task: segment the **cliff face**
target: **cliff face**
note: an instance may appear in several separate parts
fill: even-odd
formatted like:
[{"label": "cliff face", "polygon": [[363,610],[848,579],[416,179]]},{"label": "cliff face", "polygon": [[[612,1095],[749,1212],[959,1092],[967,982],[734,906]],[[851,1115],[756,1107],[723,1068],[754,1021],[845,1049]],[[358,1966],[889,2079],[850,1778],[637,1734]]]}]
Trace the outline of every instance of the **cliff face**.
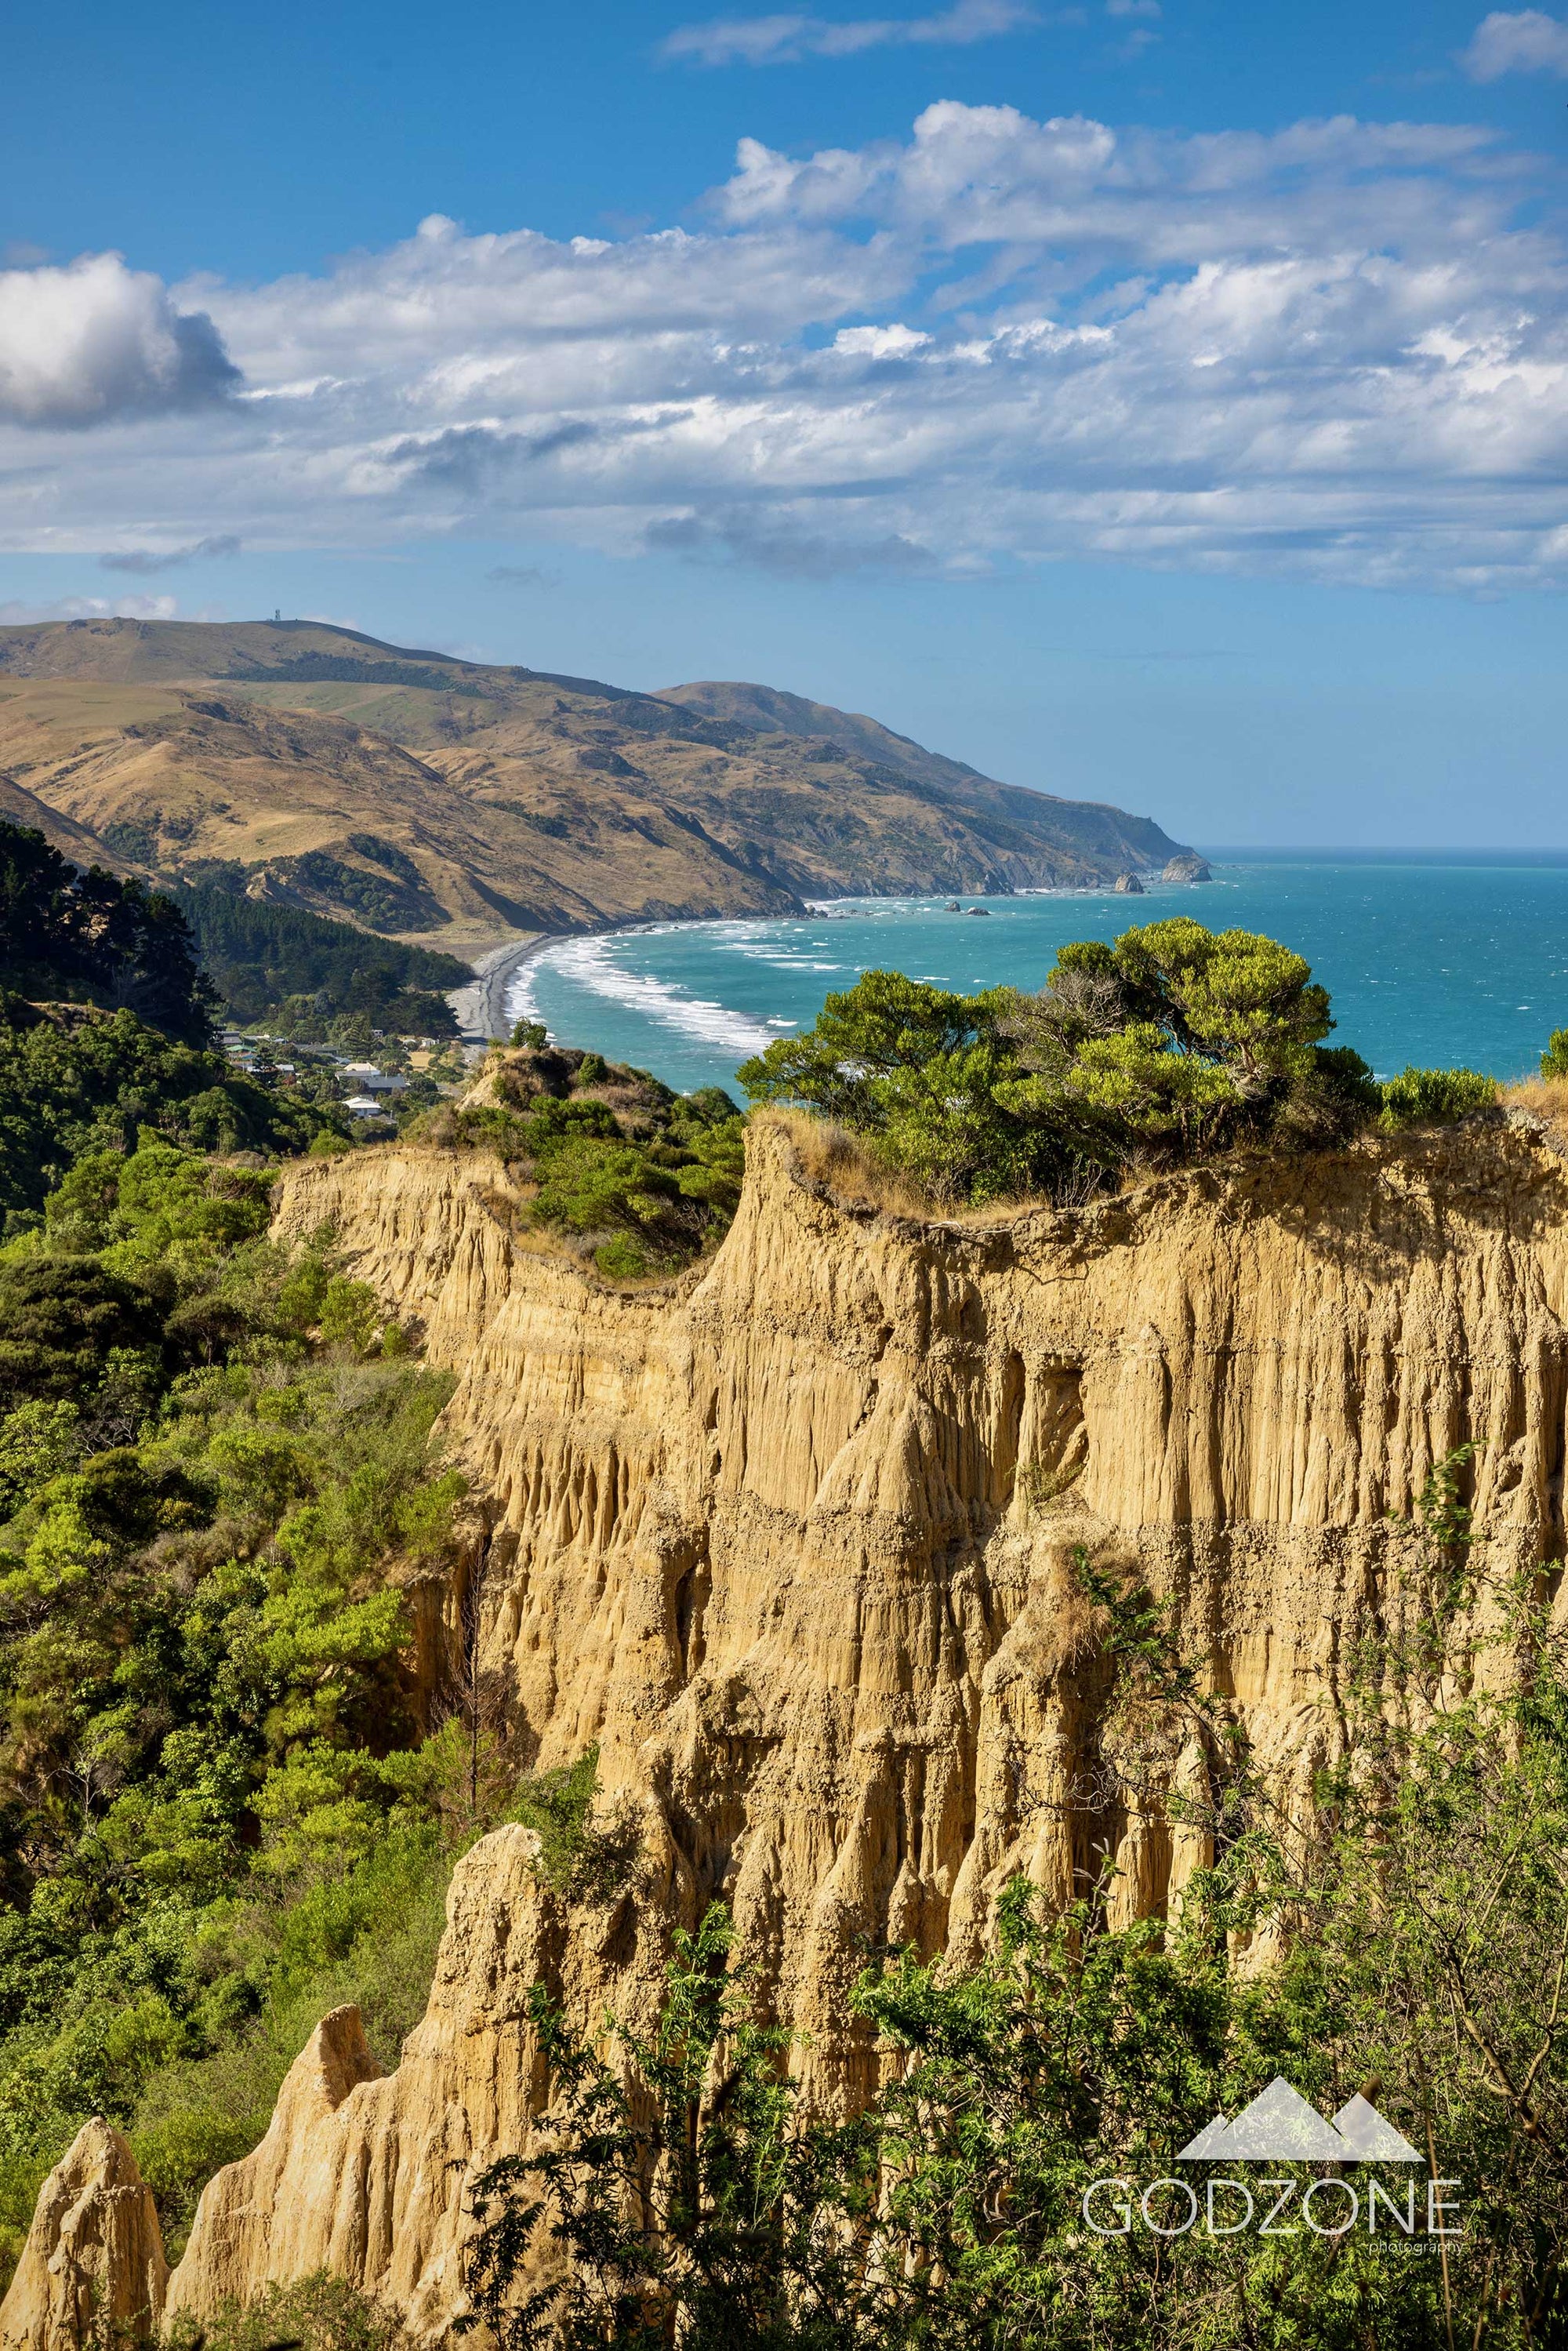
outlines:
[{"label": "cliff face", "polygon": [[481,1662],[520,1761],[556,1763],[600,1741],[602,1780],[642,1811],[642,1885],[613,1911],[569,1915],[533,1881],[521,1830],[486,1839],[460,1872],[431,2011],[387,2081],[359,2078],[352,2023],[332,2018],[296,2069],[267,2143],[210,2186],[170,2302],[190,2309],[328,2262],[435,2325],[453,2307],[465,2177],[522,2136],[537,2085],[519,2010],[526,1983],[544,1975],[587,2017],[607,1995],[635,2012],[652,1996],[669,1929],[722,1893],[773,2005],[810,2036],[798,2061],[825,2101],[858,2096],[876,2062],[843,2003],[867,1939],[973,1952],[1013,1869],[1066,1897],[1111,1855],[1122,1917],[1175,1900],[1202,1846],[1163,1817],[1161,1789],[1203,1784],[1196,1746],[1145,1756],[1145,1801],[1129,1810],[1072,1552],[1134,1566],[1176,1599],[1183,1625],[1287,1795],[1345,1743],[1342,1680],[1357,1635],[1399,1616],[1404,1515],[1435,1460],[1477,1441],[1476,1528],[1492,1559],[1560,1554],[1568,1391],[1568,1174],[1542,1134],[1498,1124],[1359,1147],[1343,1157],[1168,1179],[1090,1210],[924,1225],[842,1202],[803,1176],[785,1125],[757,1127],[741,1213],[715,1260],[667,1290],[622,1294],[528,1247],[497,1163],[398,1146],[289,1169],[278,1207],[285,1235],[336,1221],[361,1272],[460,1377],[448,1421],[492,1516],[488,1552],[474,1591]]},{"label": "cliff face", "polygon": [[1095,1208],[982,1224],[919,1225],[841,1204],[800,1176],[785,1128],[761,1124],[738,1220],[712,1266],[666,1292],[620,1295],[511,1240],[499,1170],[396,1153],[308,1165],[289,1175],[279,1215],[285,1230],[336,1217],[365,1275],[426,1325],[432,1354],[462,1373],[449,1417],[496,1516],[481,1609],[483,1663],[507,1694],[509,1730],[530,1761],[562,1761],[597,1738],[608,1783],[635,1790],[667,1823],[688,1908],[723,1891],[787,2012],[811,2030],[813,2067],[853,2079],[863,2055],[841,2044],[840,1995],[862,1935],[972,1947],[1001,1876],[1020,1865],[1064,1894],[1105,1843],[1122,1860],[1128,1907],[1157,1907],[1178,1859],[1163,1832],[1077,1799],[1097,1778],[1097,1678],[1071,1565],[1074,1546],[1138,1567],[1168,1592],[1266,1753],[1298,1784],[1341,1738],[1340,1663],[1357,1636],[1400,1607],[1397,1531],[1435,1460],[1477,1441],[1476,1527],[1493,1552],[1546,1558],[1563,1547],[1568,1206],[1564,1166],[1539,1134],[1496,1125],[1360,1146],[1347,1156],[1169,1179]]},{"label": "cliff face", "polygon": [[168,2273],[154,2201],[124,2137],[99,2116],[86,2124],[40,2192],[25,2248],[0,2310],[0,2342],[10,2351],[72,2351],[88,2340],[134,2342],[155,2333],[162,2316]]}]

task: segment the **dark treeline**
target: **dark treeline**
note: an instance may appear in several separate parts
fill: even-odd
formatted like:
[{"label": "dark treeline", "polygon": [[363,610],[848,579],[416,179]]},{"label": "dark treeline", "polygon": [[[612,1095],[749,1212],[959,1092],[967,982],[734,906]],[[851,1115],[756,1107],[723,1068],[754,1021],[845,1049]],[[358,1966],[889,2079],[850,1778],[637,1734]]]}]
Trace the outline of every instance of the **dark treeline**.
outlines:
[{"label": "dark treeline", "polygon": [[456,1024],[444,992],[472,979],[470,967],[444,953],[375,936],[300,909],[253,900],[228,888],[209,883],[177,891],[178,904],[189,924],[203,965],[235,1021],[243,1025],[287,1015],[291,1028],[362,1015],[389,1034],[455,1036]]},{"label": "dark treeline", "polygon": [[122,880],[102,868],[78,869],[37,831],[0,821],[0,986],[22,997],[90,1002],[111,1010],[128,1010],[181,1041],[200,1045],[209,1040],[216,998],[201,975],[191,928],[174,901],[135,878]]},{"label": "dark treeline", "polygon": [[212,1045],[217,994],[200,967],[190,925],[173,899],[100,869],[78,870],[35,831],[0,825],[0,1213],[35,1217],[48,1192],[83,1154],[105,1149],[133,1151],[144,1132],[205,1152],[301,1151],[322,1131],[348,1132],[345,1114],[256,1084],[235,1071]]}]

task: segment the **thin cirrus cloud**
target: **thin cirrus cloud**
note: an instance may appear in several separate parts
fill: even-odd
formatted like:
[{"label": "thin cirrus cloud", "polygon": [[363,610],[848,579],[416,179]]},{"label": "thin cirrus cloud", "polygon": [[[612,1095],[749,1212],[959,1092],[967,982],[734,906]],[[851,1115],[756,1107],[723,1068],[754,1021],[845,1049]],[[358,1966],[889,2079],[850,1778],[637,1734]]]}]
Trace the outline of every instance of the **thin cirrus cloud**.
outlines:
[{"label": "thin cirrus cloud", "polygon": [[1547,72],[1568,78],[1568,24],[1536,9],[1517,12],[1493,12],[1483,19],[1459,60],[1470,79],[1485,84],[1514,72]]},{"label": "thin cirrus cloud", "polygon": [[[57,387],[0,423],[0,547],[43,553],[124,551],[113,568],[142,571],[217,552],[226,542],[366,551],[513,529],[534,541],[817,578],[858,571],[961,577],[1071,558],[1197,570],[1480,590],[1568,581],[1568,270],[1551,169],[1485,126],[1327,119],[1270,131],[1186,134],[945,101],[925,109],[905,136],[795,154],[743,140],[733,174],[685,228],[559,240],[528,229],[475,235],[439,215],[389,249],[354,254],[323,273],[251,285],[141,283],[112,256],[72,266],[137,323],[67,343],[39,311],[0,304],[3,380]],[[193,387],[151,367],[170,319],[203,318],[221,363]]]},{"label": "thin cirrus cloud", "polygon": [[140,549],[103,553],[99,559],[102,569],[146,577],[200,560],[236,557],[243,551],[243,543],[235,534],[221,534],[164,550]]},{"label": "thin cirrus cloud", "polygon": [[[880,18],[834,22],[809,14],[779,14],[749,18],[723,18],[677,28],[660,44],[656,54],[665,60],[710,68],[737,64],[758,66],[800,62],[810,57],[841,58],[883,47],[903,46],[965,46],[1034,26],[1041,21],[1037,10],[1019,0],[956,0],[956,5],[939,12],[911,18]],[[1067,13],[1081,22],[1082,10]]]}]

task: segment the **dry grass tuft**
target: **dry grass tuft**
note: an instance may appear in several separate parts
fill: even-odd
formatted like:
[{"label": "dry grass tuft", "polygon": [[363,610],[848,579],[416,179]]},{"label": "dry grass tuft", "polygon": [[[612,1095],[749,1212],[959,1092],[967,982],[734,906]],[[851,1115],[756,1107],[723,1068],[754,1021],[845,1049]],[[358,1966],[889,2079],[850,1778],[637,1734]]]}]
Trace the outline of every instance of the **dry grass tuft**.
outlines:
[{"label": "dry grass tuft", "polygon": [[1515,1107],[1568,1126],[1568,1078],[1536,1078],[1522,1081],[1501,1088],[1500,1097],[1505,1107]]},{"label": "dry grass tuft", "polygon": [[904,1174],[885,1165],[865,1137],[830,1120],[796,1109],[772,1107],[754,1115],[786,1130],[805,1176],[829,1187],[839,1199],[894,1215],[921,1220],[941,1212],[941,1207]]},{"label": "dry grass tuft", "polygon": [[[1033,1211],[1055,1209],[1062,1205],[1040,1195],[993,1200],[976,1205],[936,1198],[923,1193],[906,1175],[884,1165],[862,1136],[835,1123],[798,1110],[771,1106],[753,1113],[755,1122],[772,1123],[786,1132],[805,1176],[827,1187],[838,1200],[918,1222],[976,1229],[1000,1227]],[[1088,1193],[1083,1201],[1068,1202],[1068,1206],[1088,1205]]]},{"label": "dry grass tuft", "polygon": [[796,1110],[772,1106],[754,1114],[756,1120],[784,1130],[806,1175],[845,1201],[908,1218],[925,1220],[941,1211],[905,1179],[875,1158],[862,1137],[835,1123]]}]

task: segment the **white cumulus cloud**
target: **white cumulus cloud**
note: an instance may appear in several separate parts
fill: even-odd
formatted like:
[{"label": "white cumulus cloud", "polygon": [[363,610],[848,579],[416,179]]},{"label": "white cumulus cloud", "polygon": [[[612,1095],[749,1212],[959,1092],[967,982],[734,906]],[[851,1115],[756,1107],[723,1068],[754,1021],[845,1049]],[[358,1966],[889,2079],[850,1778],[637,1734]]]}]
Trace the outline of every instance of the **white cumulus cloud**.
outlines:
[{"label": "white cumulus cloud", "polygon": [[[133,280],[141,319],[207,318],[212,349],[244,374],[237,396],[105,396],[86,435],[81,404],[37,400],[0,428],[0,545],[22,551],[112,553],[115,568],[149,572],[245,545],[372,548],[516,527],[538,539],[762,565],[808,577],[865,567],[957,575],[1074,555],[1204,569],[1468,587],[1568,579],[1568,264],[1542,167],[1483,128],[1329,118],[1264,133],[1176,134],[945,101],[923,111],[906,137],[794,155],[747,140],[701,225],[623,237],[553,239],[528,229],[474,236],[439,214],[393,247],[255,287]],[[105,283],[134,278],[110,256]]]},{"label": "white cumulus cloud", "polygon": [[26,424],[89,425],[109,418],[185,409],[220,397],[237,377],[207,316],[179,311],[156,276],[129,269],[118,254],[88,256],[68,266],[0,270],[0,415]]},{"label": "white cumulus cloud", "polygon": [[1482,20],[1460,59],[1467,73],[1477,82],[1489,82],[1512,72],[1545,71],[1568,78],[1568,24],[1534,9],[1517,12],[1492,12]]}]

